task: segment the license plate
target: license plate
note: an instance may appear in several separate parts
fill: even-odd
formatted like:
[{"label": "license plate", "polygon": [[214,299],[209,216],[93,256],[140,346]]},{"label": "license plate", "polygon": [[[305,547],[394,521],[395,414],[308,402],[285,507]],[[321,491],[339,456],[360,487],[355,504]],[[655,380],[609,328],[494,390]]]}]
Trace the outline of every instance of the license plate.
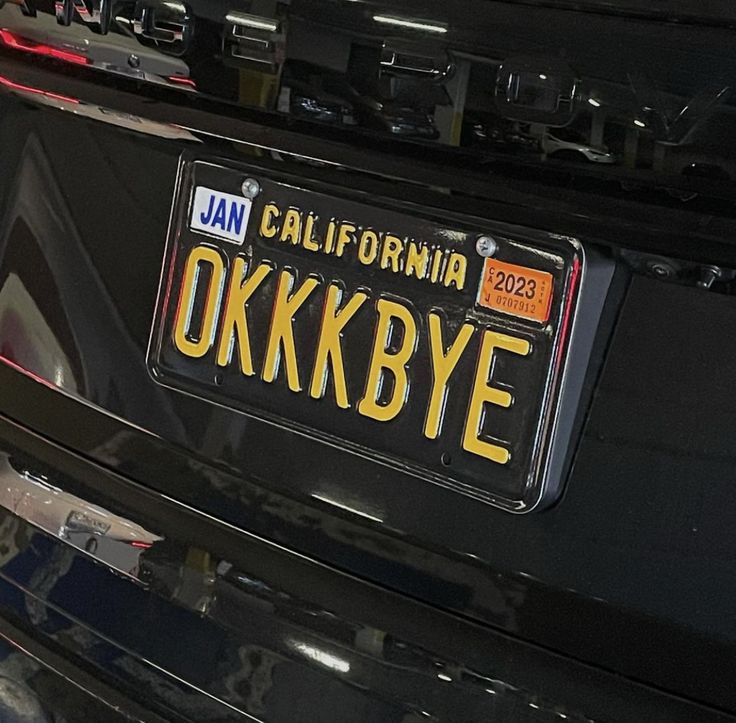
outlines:
[{"label": "license plate", "polygon": [[285,182],[268,173],[188,159],[181,164],[149,353],[149,366],[157,382],[334,445],[456,491],[514,511],[525,511],[537,505],[551,484],[548,473],[571,329],[584,261],[579,245],[566,239],[512,230],[498,224],[436,211],[405,213],[384,197],[367,200],[344,189]]}]

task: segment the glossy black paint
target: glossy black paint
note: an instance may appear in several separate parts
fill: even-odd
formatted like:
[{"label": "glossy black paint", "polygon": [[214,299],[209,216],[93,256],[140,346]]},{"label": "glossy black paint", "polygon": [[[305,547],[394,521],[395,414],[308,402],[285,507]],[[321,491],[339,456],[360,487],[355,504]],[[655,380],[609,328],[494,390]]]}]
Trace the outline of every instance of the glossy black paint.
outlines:
[{"label": "glossy black paint", "polygon": [[[119,690],[106,684],[98,677],[70,663],[68,655],[60,654],[52,641],[48,640],[41,644],[4,618],[0,629],[0,718],[7,723],[56,723],[61,720],[70,723],[84,723],[91,720],[103,722],[122,723],[145,720],[157,723],[163,723],[164,719],[121,694]],[[44,617],[43,607],[36,606],[34,613]],[[28,609],[33,605],[32,598],[26,597]],[[6,585],[5,594],[11,588]]]},{"label": "glossy black paint", "polygon": [[[15,540],[0,569],[4,613],[15,626],[15,637],[24,640],[22,630],[32,630],[40,646],[83,658],[103,681],[112,675],[121,694],[143,701],[166,720],[391,721],[510,719],[535,721],[629,719],[726,721],[728,716],[567,659],[321,565],[243,531],[221,524],[79,457],[7,421],[0,421],[3,451],[18,469],[27,469],[84,498],[92,499],[161,533],[166,541],[142,553],[139,585],[121,577],[6,511],[0,523]],[[125,649],[113,643],[125,638]]]},{"label": "glossy black paint", "polygon": [[[492,677],[482,636],[505,634],[614,673],[622,686],[634,681],[730,712],[734,712],[734,527],[731,442],[736,424],[731,402],[734,361],[734,241],[730,86],[734,83],[732,16],[717,22],[720,7],[672,6],[671,15],[628,18],[599,2],[588,11],[526,3],[388,4],[379,11],[447,25],[442,42],[428,41],[406,28],[371,25],[372,4],[297,1],[279,10],[290,23],[264,78],[253,78],[254,67],[220,63],[223,10],[195,3],[191,47],[177,49],[198,89],[103,72],[9,48],[0,57],[0,233],[0,352],[18,368],[0,368],[0,407],[5,416],[157,493],[124,505],[139,514],[169,498],[322,563],[321,606],[330,611],[343,599],[344,574],[354,575],[360,610],[347,618],[361,621],[382,594],[396,600],[372,626],[408,639],[436,632],[445,636],[422,646],[436,655]],[[400,206],[474,215],[577,237],[617,262],[617,278],[608,300],[587,382],[591,400],[579,409],[580,432],[564,497],[554,508],[519,519],[356,457],[160,387],[148,376],[145,359],[179,154],[190,147],[277,173],[287,173],[393,200]],[[592,114],[611,105],[611,153],[625,162],[574,162],[531,149],[526,121],[501,115],[482,73],[501,62],[521,73],[535,66],[566,85],[559,58],[581,83],[569,129],[594,133]],[[416,106],[392,127],[376,98],[383,45],[441,74],[446,53],[468,61],[481,95],[464,103],[473,124],[437,141],[422,141]],[[80,614],[79,586],[56,590],[56,613],[125,648],[138,660],[154,648],[161,664],[197,685],[189,651],[168,648],[123,619],[126,606],[145,611],[154,630],[171,590],[153,585],[177,567],[178,550],[151,562],[152,594],[115,578],[119,614]],[[290,92],[318,88],[324,109],[306,121],[305,104],[280,103],[273,63],[285,57],[311,56],[337,34],[351,47],[348,89],[334,67],[301,76]],[[564,702],[574,714],[622,720],[658,719],[626,690],[620,708],[598,694],[591,674]],[[473,693],[459,693],[455,709],[443,708],[442,694],[402,678],[396,721],[423,700],[439,720],[479,720]],[[316,584],[314,567],[295,572],[286,554],[256,580],[278,574],[301,600]],[[549,685],[553,712],[562,688],[555,666],[524,661],[530,691]],[[100,503],[124,498],[126,484],[112,485],[103,469],[94,487]],[[100,570],[82,582],[98,595],[112,595],[110,573]],[[316,707],[341,699],[324,677],[312,684]],[[381,686],[370,679],[365,710],[381,720]],[[2,24],[20,32],[22,12],[5,4]],[[496,711],[503,721],[535,714],[525,698],[520,708]],[[633,165],[626,162],[635,130],[622,122],[643,121]],[[416,623],[416,600],[446,611]],[[181,623],[197,649],[205,650],[194,618]],[[230,562],[240,544],[229,537],[216,554]],[[432,123],[447,121],[444,94],[438,93]],[[67,30],[94,41],[94,30],[77,21]],[[193,529],[181,523],[173,536],[192,545]],[[38,442],[25,451],[41,461],[49,445]],[[454,641],[456,619],[475,633]],[[259,632],[238,620],[236,627],[247,641]],[[293,720],[293,709],[271,711],[273,720]],[[223,677],[214,672],[212,694],[221,698]],[[90,650],[69,645],[75,656],[91,659]],[[355,112],[356,125],[332,122]],[[519,674],[508,655],[499,667]],[[321,720],[345,718],[323,708]],[[73,485],[82,471],[63,472]],[[278,646],[276,631],[261,645]],[[705,720],[703,710],[682,715]],[[720,265],[714,282],[707,266]]]}]

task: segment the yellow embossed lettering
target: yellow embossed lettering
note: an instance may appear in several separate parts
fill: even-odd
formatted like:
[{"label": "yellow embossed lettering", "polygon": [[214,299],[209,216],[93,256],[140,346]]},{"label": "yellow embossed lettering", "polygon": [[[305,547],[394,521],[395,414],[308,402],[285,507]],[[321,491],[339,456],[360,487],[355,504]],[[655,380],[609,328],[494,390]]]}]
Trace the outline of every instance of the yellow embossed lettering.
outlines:
[{"label": "yellow embossed lettering", "polygon": [[474,324],[466,323],[462,324],[452,344],[445,350],[442,332],[441,316],[435,312],[429,312],[428,317],[428,328],[433,380],[430,398],[424,428],[424,433],[427,438],[434,439],[438,436],[441,430],[448,390],[448,383],[449,379],[474,332]]},{"label": "yellow embossed lettering", "polygon": [[301,217],[300,213],[297,209],[291,208],[285,212],[281,231],[280,240],[283,242],[288,241],[295,245],[299,243],[301,228]]},{"label": "yellow embossed lettering", "polygon": [[325,253],[329,254],[333,252],[334,248],[336,229],[336,224],[334,220],[331,220],[328,224],[327,230],[325,236],[325,240],[324,249]]},{"label": "yellow embossed lettering", "polygon": [[313,235],[315,222],[315,218],[314,214],[310,213],[306,217],[304,223],[303,238],[302,242],[305,249],[315,252],[319,251],[319,244],[314,240]]},{"label": "yellow embossed lettering", "polygon": [[399,273],[400,269],[400,258],[403,248],[403,244],[402,240],[395,236],[386,233],[383,243],[380,264],[380,268],[385,269],[390,266],[394,273]]},{"label": "yellow embossed lettering", "polygon": [[337,405],[345,409],[350,407],[348,397],[341,341],[346,326],[369,296],[365,292],[357,291],[343,308],[339,310],[343,292],[337,284],[330,284],[327,290],[319,338],[310,388],[310,396],[318,400],[324,396],[328,378],[330,364],[332,368],[332,375]]},{"label": "yellow embossed lettering", "polygon": [[438,279],[439,279],[443,261],[444,257],[442,249],[436,249],[433,254],[431,270],[430,277],[431,283],[437,283]]},{"label": "yellow embossed lettering", "polygon": [[[358,412],[363,415],[381,421],[389,421],[397,416],[405,404],[409,391],[409,381],[406,366],[414,353],[416,347],[417,335],[416,323],[409,309],[402,304],[386,299],[380,299],[376,306],[378,315],[370,364],[364,396],[358,404]],[[389,353],[390,341],[397,321],[404,327],[399,348]],[[384,403],[379,403],[387,374],[392,375],[393,383],[390,398]]]},{"label": "yellow embossed lettering", "polygon": [[462,254],[456,252],[452,252],[448,260],[443,282],[445,287],[449,287],[453,283],[458,290],[464,289],[467,266],[467,258]]},{"label": "yellow embossed lettering", "polygon": [[523,356],[528,355],[532,347],[527,340],[486,329],[483,335],[477,368],[471,394],[464,431],[462,446],[467,451],[500,464],[506,464],[510,459],[510,452],[504,447],[479,439],[486,411],[486,404],[491,404],[506,408],[512,405],[512,395],[508,392],[489,385],[494,355],[497,349],[508,351]]},{"label": "yellow embossed lettering", "polygon": [[378,235],[373,230],[367,229],[361,235],[358,247],[358,260],[365,265],[369,265],[376,260],[378,252]]},{"label": "yellow embossed lettering", "polygon": [[239,255],[234,262],[225,308],[217,356],[217,365],[224,367],[230,363],[236,341],[239,351],[240,367],[243,374],[249,376],[254,374],[250,344],[250,339],[246,313],[248,300],[272,269],[268,264],[263,263],[256,267],[253,273],[246,278],[247,261]]},{"label": "yellow embossed lettering", "polygon": [[[196,246],[190,252],[187,258],[182,280],[180,296],[174,326],[174,342],[177,349],[188,357],[200,358],[208,352],[214,343],[217,320],[225,278],[225,267],[222,257],[218,251],[208,246]],[[198,285],[202,280],[201,270],[205,265],[210,267],[208,284],[199,332],[196,338],[191,338],[192,313]]]},{"label": "yellow embossed lettering", "polygon": [[357,228],[353,225],[348,223],[342,223],[338,230],[336,242],[336,254],[338,257],[342,257],[345,247],[354,241],[354,234]]},{"label": "yellow embossed lettering", "polygon": [[429,248],[425,245],[420,245],[413,241],[411,241],[408,246],[405,268],[405,273],[408,277],[413,275],[422,280],[426,275],[429,261]]},{"label": "yellow embossed lettering", "polygon": [[295,292],[291,294],[295,278],[289,270],[283,270],[279,276],[268,339],[261,377],[263,381],[270,383],[275,380],[283,356],[287,382],[289,389],[295,392],[301,391],[295,345],[293,323],[295,314],[319,284],[318,280],[312,277],[307,278]]},{"label": "yellow embossed lettering", "polygon": [[278,234],[278,227],[275,223],[275,219],[279,217],[280,213],[279,207],[272,203],[268,203],[264,207],[261,220],[260,229],[260,235],[265,238],[272,238]]}]

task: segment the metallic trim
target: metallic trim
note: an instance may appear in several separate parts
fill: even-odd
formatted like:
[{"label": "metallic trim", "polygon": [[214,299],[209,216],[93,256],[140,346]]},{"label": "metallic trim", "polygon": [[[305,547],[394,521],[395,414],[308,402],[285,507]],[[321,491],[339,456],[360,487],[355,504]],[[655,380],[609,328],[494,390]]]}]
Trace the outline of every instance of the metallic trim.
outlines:
[{"label": "metallic trim", "polygon": [[45,476],[24,467],[17,468],[7,454],[0,453],[0,505],[13,514],[73,547],[82,551],[120,573],[137,580],[141,553],[164,538],[123,517],[114,514],[108,510],[69,493],[56,486]]}]

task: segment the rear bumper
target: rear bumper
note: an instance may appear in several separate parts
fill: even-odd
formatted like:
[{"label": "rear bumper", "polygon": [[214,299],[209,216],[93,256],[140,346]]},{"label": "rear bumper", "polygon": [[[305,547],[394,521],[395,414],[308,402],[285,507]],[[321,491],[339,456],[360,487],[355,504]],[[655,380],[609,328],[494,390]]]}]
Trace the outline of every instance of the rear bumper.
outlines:
[{"label": "rear bumper", "polygon": [[[4,619],[0,620],[0,719],[8,723],[53,723],[57,721],[94,721],[116,723],[145,720],[163,723],[164,719],[125,696],[74,662],[66,655],[58,653],[60,647],[47,640],[40,641]],[[13,588],[4,584],[2,593],[4,598]]]},{"label": "rear bumper", "polygon": [[[92,695],[121,712],[145,720],[165,720],[366,721],[588,720],[717,721],[729,719],[722,714],[519,641],[324,566],[249,533],[215,521],[162,495],[158,495],[3,418],[0,422],[0,449],[17,468],[46,479],[48,483],[154,531],[165,539],[154,557],[144,550],[138,570],[127,576],[14,514],[0,509],[0,527],[4,549],[0,566],[0,634],[13,645],[30,650],[40,666],[67,680],[78,698],[95,685]],[[20,390],[38,384],[4,367],[0,375]]]}]

